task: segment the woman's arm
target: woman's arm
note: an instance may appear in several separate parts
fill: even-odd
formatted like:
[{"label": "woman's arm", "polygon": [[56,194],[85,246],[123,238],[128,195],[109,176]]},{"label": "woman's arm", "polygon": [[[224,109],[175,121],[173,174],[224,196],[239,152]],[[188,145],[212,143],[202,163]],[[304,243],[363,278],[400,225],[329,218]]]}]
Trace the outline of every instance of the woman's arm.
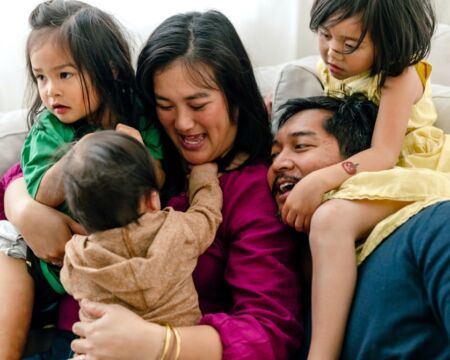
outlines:
[{"label": "woman's arm", "polygon": [[[81,304],[81,309],[90,315],[95,321],[74,324],[73,331],[82,338],[72,341],[72,349],[79,354],[88,354],[99,360],[104,359],[114,360],[141,359],[151,360],[160,358],[165,338],[165,326],[147,322],[123,306],[102,304],[83,300]],[[220,338],[217,332],[211,326],[195,326],[189,327],[177,328],[180,335],[181,354],[180,359],[185,360],[217,360],[221,359],[222,348]]]},{"label": "woman's arm", "polygon": [[32,249],[36,256],[44,260],[53,264],[62,265],[65,244],[71,237],[73,233],[86,234],[85,230],[77,223],[69,217],[54,209],[39,203],[31,198],[27,191],[23,178],[18,178],[8,185],[5,195],[5,211],[8,219],[16,226],[23,236],[27,243]]}]

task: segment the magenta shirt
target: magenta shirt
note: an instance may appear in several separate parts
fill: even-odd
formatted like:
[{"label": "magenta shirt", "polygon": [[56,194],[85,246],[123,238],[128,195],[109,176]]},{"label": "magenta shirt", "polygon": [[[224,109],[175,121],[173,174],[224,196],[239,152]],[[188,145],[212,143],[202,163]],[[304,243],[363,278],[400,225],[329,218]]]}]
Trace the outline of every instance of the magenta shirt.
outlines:
[{"label": "magenta shirt", "polygon": [[0,180],[0,220],[6,220],[6,217],[4,207],[4,197],[7,186],[14,180],[18,178],[23,176],[20,165],[20,163],[16,163],[6,172]]},{"label": "magenta shirt", "polygon": [[[205,253],[200,257],[193,275],[203,316],[200,323],[213,326],[220,334],[224,349],[223,360],[286,359],[298,350],[302,333],[299,298],[298,247],[293,233],[276,218],[276,206],[271,196],[266,180],[267,167],[263,165],[250,165],[242,169],[222,175],[220,181],[224,196],[223,221],[218,230],[215,241]],[[61,302],[59,328],[70,330],[73,323],[78,320],[78,304],[67,295]],[[171,199],[169,204],[178,210],[185,210],[188,206],[188,199],[184,194]]]}]

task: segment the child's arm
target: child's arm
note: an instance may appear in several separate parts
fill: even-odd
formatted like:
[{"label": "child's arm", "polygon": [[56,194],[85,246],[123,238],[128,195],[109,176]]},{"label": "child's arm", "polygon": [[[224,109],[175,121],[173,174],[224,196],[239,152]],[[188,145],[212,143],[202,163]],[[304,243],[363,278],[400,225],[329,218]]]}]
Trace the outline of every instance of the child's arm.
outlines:
[{"label": "child's arm", "polygon": [[295,227],[297,231],[308,231],[312,215],[320,204],[323,196],[327,191],[337,188],[350,177],[358,172],[367,171],[377,171],[391,168],[397,163],[406,131],[413,104],[419,100],[424,90],[420,79],[414,67],[410,66],[400,75],[396,77],[388,77],[381,91],[381,101],[370,148],[354,155],[343,162],[318,170],[306,176],[296,185],[287,198],[282,210],[282,219],[291,226]]},{"label": "child's arm", "polygon": [[23,178],[18,178],[11,183],[6,190],[5,197],[5,211],[9,220],[15,225],[23,236],[27,243],[38,257],[50,263],[62,265],[65,244],[69,240],[73,233],[86,234],[86,231],[77,223],[67,216],[56,210],[50,207],[40,204],[32,199],[28,193]]},{"label": "child's arm", "polygon": [[35,198],[38,202],[51,207],[56,207],[64,202],[64,198],[63,171],[64,157],[63,157],[49,168],[44,174],[38,189],[37,190]]}]

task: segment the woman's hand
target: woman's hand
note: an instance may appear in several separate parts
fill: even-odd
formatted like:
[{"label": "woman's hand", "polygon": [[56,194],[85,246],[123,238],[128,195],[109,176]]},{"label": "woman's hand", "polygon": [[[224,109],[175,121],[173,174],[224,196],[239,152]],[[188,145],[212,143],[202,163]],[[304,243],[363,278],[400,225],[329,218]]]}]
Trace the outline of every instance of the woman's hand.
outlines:
[{"label": "woman's hand", "polygon": [[10,184],[7,189],[5,195],[5,208],[7,217],[18,229],[37,257],[55,265],[62,266],[66,242],[71,238],[73,233],[86,234],[84,228],[69,217],[58,211],[45,205],[41,204],[30,197],[26,189],[25,183],[23,178],[19,178]]},{"label": "woman's hand", "polygon": [[[71,345],[73,351],[78,354],[85,354],[88,359],[93,360],[109,359],[110,360],[144,359],[149,360],[158,359],[161,353],[165,337],[165,328],[159,325],[147,322],[129,310],[119,305],[103,304],[85,300],[80,301],[81,310],[95,320],[88,322],[78,322],[73,325],[73,332],[82,338],[73,341]],[[73,359],[83,358],[81,355]]]}]

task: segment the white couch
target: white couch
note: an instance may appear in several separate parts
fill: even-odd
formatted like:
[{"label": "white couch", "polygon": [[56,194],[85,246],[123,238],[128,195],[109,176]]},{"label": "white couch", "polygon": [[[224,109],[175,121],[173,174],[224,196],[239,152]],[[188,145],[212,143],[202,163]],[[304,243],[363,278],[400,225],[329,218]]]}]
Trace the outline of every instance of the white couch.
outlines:
[{"label": "white couch", "polygon": [[[317,56],[310,56],[294,61],[274,66],[260,67],[254,70],[263,96],[272,92],[274,101],[274,112],[281,103],[291,97],[317,95],[321,90],[314,76],[314,70]],[[436,124],[450,134],[450,72],[447,65],[450,65],[450,25],[440,24],[433,38],[431,51],[429,59],[433,66],[433,71],[431,75],[433,99],[438,112],[438,120]],[[28,130],[26,122],[26,111],[22,109],[0,113],[0,175],[4,173],[14,162],[18,161],[23,140]]]}]

